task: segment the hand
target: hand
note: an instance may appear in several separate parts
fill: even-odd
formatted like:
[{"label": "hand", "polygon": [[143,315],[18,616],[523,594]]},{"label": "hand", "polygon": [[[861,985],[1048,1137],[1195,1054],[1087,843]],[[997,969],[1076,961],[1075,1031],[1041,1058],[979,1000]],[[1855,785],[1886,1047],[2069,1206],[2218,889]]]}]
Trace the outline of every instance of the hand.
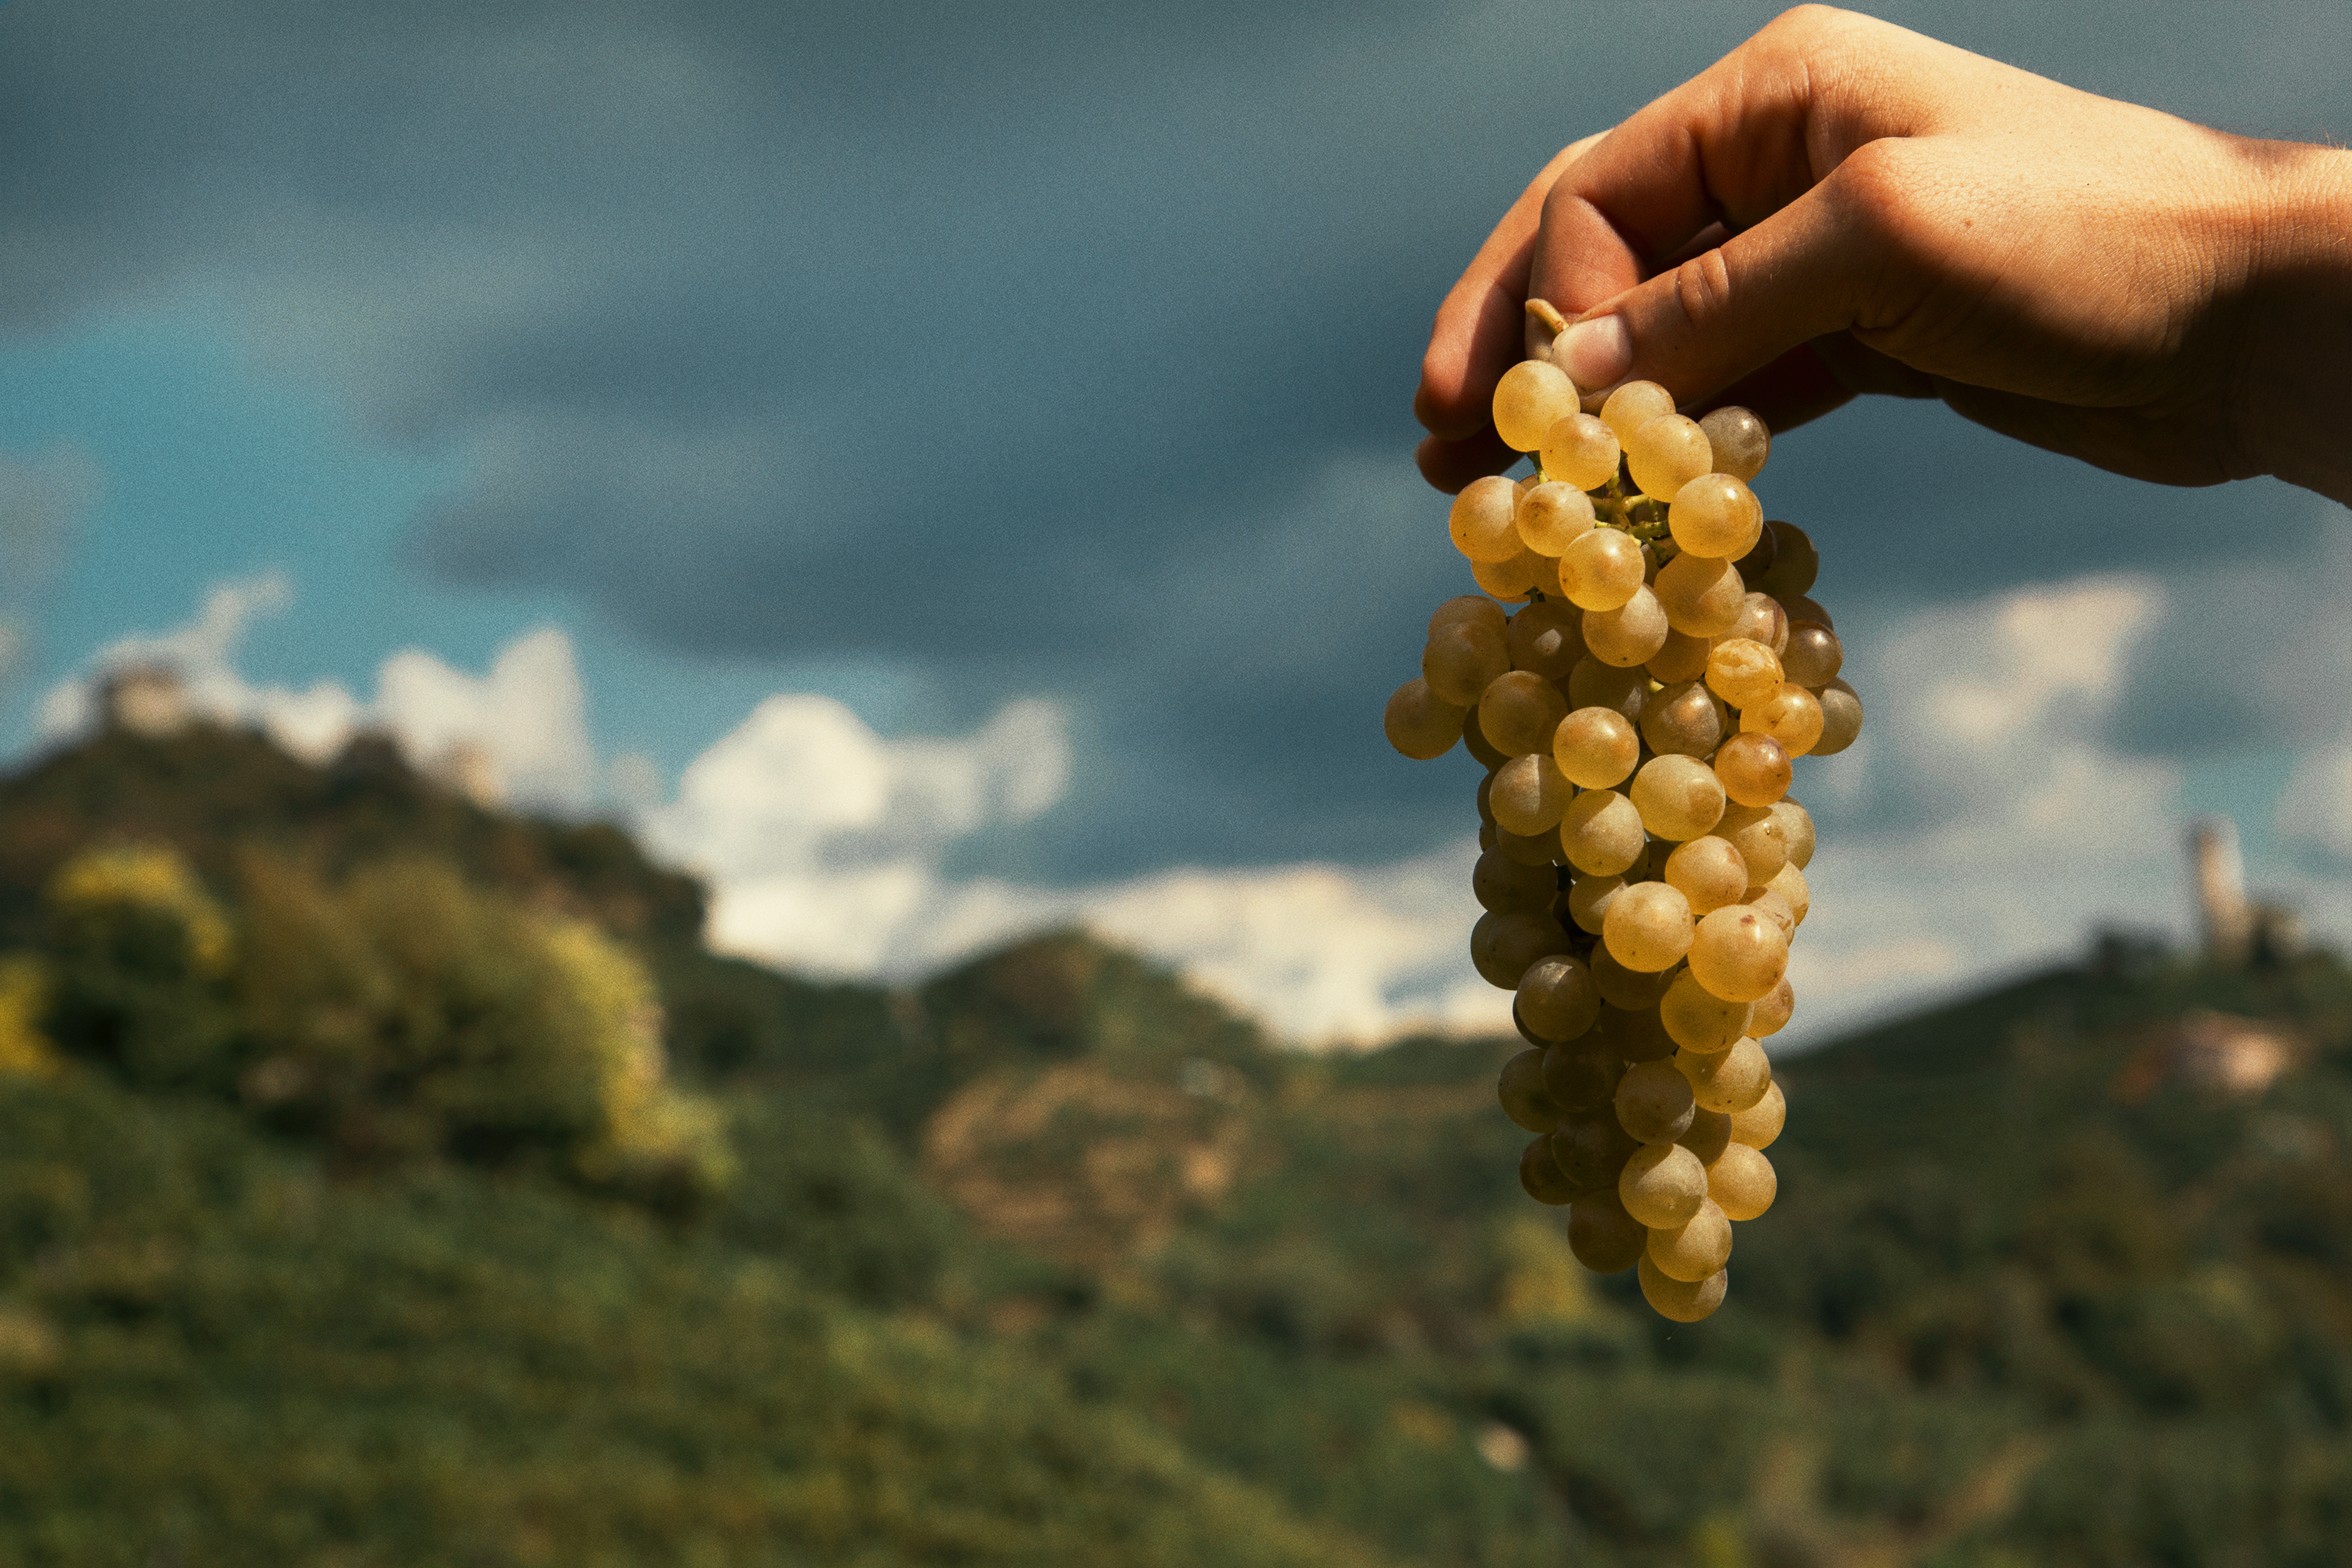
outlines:
[{"label": "hand", "polygon": [[2352,152],[2226,135],[2157,111],[2086,94],[1864,16],[1809,5],[1783,16],[1705,73],[1552,161],[1507,214],[1439,309],[1414,407],[1432,434],[1418,454],[1424,476],[1448,492],[1513,460],[1487,420],[1495,382],[1531,344],[1523,300],[1546,298],[1573,322],[1554,357],[1587,390],[1637,377],[1664,382],[1685,406],[1741,402],[1780,432],[1866,392],[1941,399],[1964,416],[2020,439],[2140,478],[2191,486],[2270,472],[2346,501],[2352,492]]}]

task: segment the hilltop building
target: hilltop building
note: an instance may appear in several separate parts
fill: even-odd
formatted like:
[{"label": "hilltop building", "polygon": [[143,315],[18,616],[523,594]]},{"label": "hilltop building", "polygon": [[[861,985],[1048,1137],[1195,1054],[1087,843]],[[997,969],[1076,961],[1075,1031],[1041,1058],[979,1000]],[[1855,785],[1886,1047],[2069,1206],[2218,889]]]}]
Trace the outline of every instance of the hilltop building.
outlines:
[{"label": "hilltop building", "polygon": [[100,687],[100,708],[105,727],[162,739],[182,732],[192,719],[186,685],[178,670],[167,664],[149,663],[126,665],[105,674]]}]

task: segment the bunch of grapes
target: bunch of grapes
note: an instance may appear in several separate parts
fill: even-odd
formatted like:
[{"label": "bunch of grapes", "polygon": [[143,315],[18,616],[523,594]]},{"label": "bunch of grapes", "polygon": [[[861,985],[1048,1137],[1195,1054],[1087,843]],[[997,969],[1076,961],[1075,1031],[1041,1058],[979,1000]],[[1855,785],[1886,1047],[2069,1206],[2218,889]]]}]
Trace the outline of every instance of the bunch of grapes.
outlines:
[{"label": "bunch of grapes", "polygon": [[1732,406],[1685,418],[1663,386],[1637,381],[1590,400],[1541,355],[1512,367],[1495,393],[1495,425],[1509,446],[1537,457],[1534,476],[1477,479],[1454,501],[1449,531],[1483,593],[1449,600],[1432,617],[1422,672],[1390,698],[1385,729],[1399,752],[1427,760],[1463,742],[1486,770],[1477,789],[1482,848],[1472,886],[1486,913],[1471,934],[1472,960],[1485,979],[1515,992],[1514,1019],[1528,1047],[1503,1068],[1498,1096],[1509,1118],[1536,1135],[1520,1158],[1520,1182],[1537,1201],[1567,1207],[1570,1246],[1595,1271],[1637,1268],[1644,1298],[1670,1320],[1698,1321],[1724,1300],[1734,1222],[1762,1215],[1778,1186],[1764,1153],[1783,1126],[1784,1101],[1760,1042],[1789,1022],[1794,1001],[1785,973],[1790,940],[1807,915],[1814,825],[1790,791],[1793,758],[1844,750],[1863,722],[1829,614],[1810,597],[1819,557],[1801,528],[1766,518],[1749,485],[1769,456],[1769,433],[1751,412]]}]

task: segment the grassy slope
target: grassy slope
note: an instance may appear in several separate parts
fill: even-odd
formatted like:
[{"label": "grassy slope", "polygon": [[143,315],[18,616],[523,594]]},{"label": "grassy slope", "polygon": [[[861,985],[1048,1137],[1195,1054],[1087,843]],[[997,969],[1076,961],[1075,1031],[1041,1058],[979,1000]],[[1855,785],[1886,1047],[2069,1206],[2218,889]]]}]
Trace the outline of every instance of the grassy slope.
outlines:
[{"label": "grassy slope", "polygon": [[[1024,945],[905,996],[805,985],[700,954],[674,930],[694,899],[611,836],[476,814],[403,776],[304,771],[236,737],[143,749],[118,737],[0,789],[0,912],[29,910],[37,876],[79,840],[128,827],[168,834],[213,868],[243,835],[294,836],[328,862],[424,844],[499,886],[599,916],[656,959],[679,1070],[727,1098],[745,1174],[725,1205],[677,1231],[557,1187],[445,1168],[334,1185],[299,1147],[262,1141],[226,1106],[126,1095],[96,1073],[0,1092],[0,1557],[61,1563],[1375,1561],[1461,1563],[2327,1563],[2352,1525],[2351,979],[2330,960],[2265,977],[2217,977],[2150,960],[2129,974],[2053,973],[1791,1062],[1780,1205],[1740,1234],[1731,1305],[1705,1325],[1672,1327],[1567,1260],[1554,1216],[1516,1192],[1517,1133],[1492,1106],[1491,1073],[1511,1047],[1413,1042],[1349,1061],[1301,1061],[1135,960],[1069,938]],[[2299,1064],[2263,1095],[2224,1101],[2177,1082],[2117,1097],[2167,1022],[2196,1006],[2283,1021]]]}]

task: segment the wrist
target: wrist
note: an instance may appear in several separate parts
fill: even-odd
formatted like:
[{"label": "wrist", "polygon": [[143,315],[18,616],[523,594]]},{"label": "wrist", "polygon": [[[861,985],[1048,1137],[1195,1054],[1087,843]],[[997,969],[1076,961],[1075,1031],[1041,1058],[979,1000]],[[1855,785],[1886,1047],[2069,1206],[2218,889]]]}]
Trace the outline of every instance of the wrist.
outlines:
[{"label": "wrist", "polygon": [[2352,151],[2267,142],[2262,145],[2263,212],[2244,298],[2245,329],[2232,402],[2240,450],[2257,470],[2352,505]]}]

